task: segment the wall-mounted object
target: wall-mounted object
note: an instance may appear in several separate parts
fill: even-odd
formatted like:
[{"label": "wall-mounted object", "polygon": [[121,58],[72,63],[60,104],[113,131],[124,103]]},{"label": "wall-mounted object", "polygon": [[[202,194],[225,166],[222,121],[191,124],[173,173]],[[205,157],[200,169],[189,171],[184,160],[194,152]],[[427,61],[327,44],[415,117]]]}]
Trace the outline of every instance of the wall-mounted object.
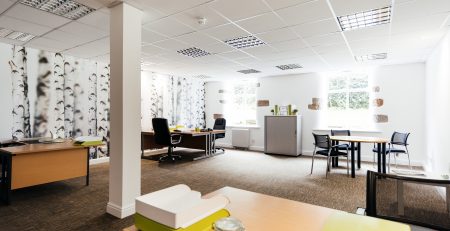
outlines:
[{"label": "wall-mounted object", "polygon": [[227,102],[226,100],[219,100],[219,103],[224,104],[228,103]]},{"label": "wall-mounted object", "polygon": [[264,107],[269,106],[269,100],[258,100],[257,102],[257,106],[260,107]]},{"label": "wall-mounted object", "polygon": [[373,101],[373,106],[378,107],[380,107],[384,105],[384,100],[379,98],[375,99]]},{"label": "wall-mounted object", "polygon": [[372,92],[380,92],[380,86],[374,86],[372,90],[374,91]]},{"label": "wall-mounted object", "polygon": [[308,105],[308,109],[313,110],[320,110],[321,99],[319,98],[312,98],[312,104],[310,104]]},{"label": "wall-mounted object", "polygon": [[388,120],[388,115],[376,114],[378,115],[374,115],[374,122],[377,123],[387,123],[389,119]]},{"label": "wall-mounted object", "polygon": [[213,114],[213,118],[216,119],[223,118],[223,114]]}]

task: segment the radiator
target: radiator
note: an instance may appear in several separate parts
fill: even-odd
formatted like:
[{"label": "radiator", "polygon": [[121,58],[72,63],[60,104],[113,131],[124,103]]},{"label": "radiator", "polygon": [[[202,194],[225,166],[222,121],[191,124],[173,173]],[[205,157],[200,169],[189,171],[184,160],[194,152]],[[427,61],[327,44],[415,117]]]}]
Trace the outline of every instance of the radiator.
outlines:
[{"label": "radiator", "polygon": [[249,147],[250,136],[250,132],[249,129],[232,129],[232,146],[235,147],[240,148],[244,148],[248,149]]}]

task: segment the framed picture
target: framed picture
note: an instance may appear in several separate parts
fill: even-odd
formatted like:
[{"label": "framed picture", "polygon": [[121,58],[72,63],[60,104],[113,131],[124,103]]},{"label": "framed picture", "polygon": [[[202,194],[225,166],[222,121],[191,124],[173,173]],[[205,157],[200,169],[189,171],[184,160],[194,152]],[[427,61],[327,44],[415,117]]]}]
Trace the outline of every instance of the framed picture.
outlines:
[{"label": "framed picture", "polygon": [[284,116],[288,115],[288,106],[280,106],[279,109],[279,115]]}]

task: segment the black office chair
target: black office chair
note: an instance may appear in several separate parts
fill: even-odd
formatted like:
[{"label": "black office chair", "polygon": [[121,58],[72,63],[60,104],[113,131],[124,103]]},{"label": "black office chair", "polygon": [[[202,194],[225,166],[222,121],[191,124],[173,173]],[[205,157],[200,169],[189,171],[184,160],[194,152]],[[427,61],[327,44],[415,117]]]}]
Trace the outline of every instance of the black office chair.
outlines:
[{"label": "black office chair", "polygon": [[[330,172],[330,162],[332,157],[346,156],[347,158],[347,175],[349,175],[349,161],[348,148],[345,144],[341,145],[331,145],[331,141],[329,136],[328,134],[324,135],[314,134],[313,132],[314,140],[315,140],[312,160],[311,173],[312,175],[313,171],[314,159],[316,154],[324,156],[328,157],[327,158],[327,165],[326,178],[328,175],[329,170]],[[342,152],[338,150],[341,146],[346,148],[346,152]],[[316,152],[317,149],[321,149],[317,151]]]},{"label": "black office chair", "polygon": [[[225,130],[226,128],[226,119],[224,118],[217,118],[215,121],[213,128],[213,130]],[[215,144],[215,140],[225,138],[225,133],[215,134],[214,145],[214,152],[217,149],[224,151],[226,151],[222,148],[216,148]]]},{"label": "black office chair", "polygon": [[[351,136],[351,134],[350,130],[331,130],[331,135],[334,136]],[[347,143],[341,145],[346,145],[344,146],[339,146],[338,149],[341,150],[346,150],[347,148],[347,146],[350,151],[352,150],[349,144]],[[354,151],[357,151],[358,149],[358,148],[356,145],[354,148]]]},{"label": "black office chair", "polygon": [[163,118],[153,118],[152,121],[153,128],[154,132],[154,136],[156,144],[163,145],[168,147],[168,154],[161,157],[160,157],[159,161],[161,162],[168,159],[174,161],[177,159],[181,159],[181,155],[173,155],[173,149],[175,146],[181,142],[182,136],[178,134],[171,134],[169,128],[168,122],[167,119]]},{"label": "black office chair", "polygon": [[[386,151],[386,155],[389,155],[388,160],[388,170],[390,173],[390,155],[391,153],[395,153],[394,158],[395,164],[397,168],[397,163],[396,156],[398,156],[398,154],[405,154],[409,157],[408,158],[409,167],[412,168],[411,166],[409,152],[408,147],[406,146],[410,145],[407,143],[410,133],[406,133],[394,132],[391,137],[391,141],[389,144],[389,146]],[[374,157],[377,152],[377,148],[373,147]]]}]

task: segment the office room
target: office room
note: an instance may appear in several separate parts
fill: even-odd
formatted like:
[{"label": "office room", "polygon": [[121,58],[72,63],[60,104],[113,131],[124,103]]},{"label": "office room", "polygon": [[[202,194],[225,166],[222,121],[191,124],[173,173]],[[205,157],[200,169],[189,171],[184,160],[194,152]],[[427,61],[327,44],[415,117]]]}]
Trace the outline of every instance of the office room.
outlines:
[{"label": "office room", "polygon": [[104,230],[143,231],[184,230],[188,231],[360,230],[450,230],[450,157],[447,150],[450,110],[450,0],[5,0],[0,2],[0,147],[0,230]]}]

